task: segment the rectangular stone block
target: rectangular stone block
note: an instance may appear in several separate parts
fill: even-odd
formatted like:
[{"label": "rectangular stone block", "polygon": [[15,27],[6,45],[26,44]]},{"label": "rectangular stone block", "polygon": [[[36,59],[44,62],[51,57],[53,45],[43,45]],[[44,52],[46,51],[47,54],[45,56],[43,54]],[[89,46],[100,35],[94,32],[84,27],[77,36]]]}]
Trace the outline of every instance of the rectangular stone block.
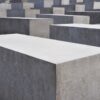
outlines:
[{"label": "rectangular stone block", "polygon": [[0,34],[6,34],[17,33],[31,35],[35,36],[44,37],[46,38],[49,37],[49,27],[52,23],[53,25],[53,21],[52,19],[44,18],[30,18],[26,17],[28,18],[14,17],[9,17],[7,18],[0,18],[0,28],[1,26],[0,30]]},{"label": "rectangular stone block", "polygon": [[66,14],[75,15],[85,15],[86,17],[86,15],[90,16],[90,22],[91,24],[95,24],[100,23],[100,12],[98,11],[90,11],[80,12],[76,12],[72,11],[74,12],[66,12]]},{"label": "rectangular stone block", "polygon": [[25,12],[25,17],[36,17],[37,14],[40,14],[40,10],[38,9],[28,9],[30,10],[26,9]]},{"label": "rectangular stone block", "polygon": [[53,7],[53,14],[65,14],[65,8],[63,7]]},{"label": "rectangular stone block", "polygon": [[24,2],[23,5],[23,9],[29,9],[34,8],[34,3],[32,3]]},{"label": "rectangular stone block", "polygon": [[52,25],[50,29],[50,38],[55,39],[61,40],[65,41],[78,43],[90,45],[96,46],[100,46],[100,33],[99,35],[100,31],[100,25],[93,25],[79,24],[57,24],[59,25],[55,24],[57,25]]},{"label": "rectangular stone block", "polygon": [[15,34],[13,35],[0,35],[0,94],[2,94],[0,98],[10,100],[23,100],[21,99],[28,100],[79,100],[99,100],[100,98],[99,91],[100,93],[100,79],[100,48],[96,47],[65,42],[34,37],[22,35]]},{"label": "rectangular stone block", "polygon": [[7,17],[7,10],[5,9],[0,9],[0,17]]},{"label": "rectangular stone block", "polygon": [[7,17],[25,17],[25,10],[21,10],[16,9],[12,10],[7,10]]},{"label": "rectangular stone block", "polygon": [[59,24],[72,23],[80,23],[89,24],[90,22],[90,18],[91,17],[87,16],[82,15],[84,16],[78,15],[71,15],[57,14],[39,14],[38,13],[37,18],[52,18],[53,20],[54,25],[55,24]]}]

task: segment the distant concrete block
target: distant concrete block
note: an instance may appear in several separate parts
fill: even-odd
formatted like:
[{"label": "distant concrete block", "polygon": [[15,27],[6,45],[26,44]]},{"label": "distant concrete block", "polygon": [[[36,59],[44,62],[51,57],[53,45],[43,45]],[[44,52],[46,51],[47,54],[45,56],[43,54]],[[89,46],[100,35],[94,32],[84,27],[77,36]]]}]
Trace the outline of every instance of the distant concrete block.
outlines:
[{"label": "distant concrete block", "polygon": [[85,4],[77,4],[75,10],[76,11],[85,11]]},{"label": "distant concrete block", "polygon": [[72,11],[70,12],[66,12],[66,14],[75,15],[83,15],[87,16],[85,15],[90,16],[90,23],[93,24],[99,24],[100,22],[100,12],[98,11],[86,11],[82,12],[84,11],[78,12],[80,11],[76,12]]},{"label": "distant concrete block", "polygon": [[16,9],[12,10],[7,10],[7,17],[25,17],[25,10],[21,10]]},{"label": "distant concrete block", "polygon": [[38,9],[29,9],[31,10],[26,9],[25,12],[25,17],[36,17],[37,14],[40,14],[40,10]]},{"label": "distant concrete block", "polygon": [[65,8],[63,7],[53,7],[53,14],[65,14]]},{"label": "distant concrete block", "polygon": [[0,17],[7,17],[7,10],[3,9],[0,9]]},{"label": "distant concrete block", "polygon": [[52,25],[50,29],[50,38],[60,40],[71,42],[79,43],[84,44],[96,46],[100,46],[100,33],[99,35],[100,31],[100,25],[97,25],[93,26],[95,25],[77,24],[57,24],[59,25],[55,24],[57,25]]},{"label": "distant concrete block", "polygon": [[44,0],[44,8],[48,7],[46,8],[51,7],[52,7],[54,2],[52,1],[54,0]]},{"label": "distant concrete block", "polygon": [[0,3],[0,9],[6,9],[4,10],[8,9],[11,9],[11,4],[4,3]]},{"label": "distant concrete block", "polygon": [[96,2],[95,0],[93,9],[100,9],[100,1]]},{"label": "distant concrete block", "polygon": [[89,24],[90,22],[90,17],[88,16],[74,15],[70,15],[56,14],[38,14],[37,17],[40,18],[52,18],[54,23],[55,24],[59,24],[72,23],[80,23]]},{"label": "distant concrete block", "polygon": [[23,5],[23,9],[29,9],[34,8],[34,3],[32,3],[24,2]]},{"label": "distant concrete block", "polygon": [[6,34],[17,33],[30,35],[42,37],[48,38],[49,36],[49,27],[52,23],[53,25],[53,21],[52,19],[44,18],[30,18],[26,17],[28,18],[14,17],[10,17],[6,18],[0,18],[0,28],[1,26],[0,30],[0,34]]},{"label": "distant concrete block", "polygon": [[8,35],[0,36],[0,88],[1,98],[9,100],[22,100],[22,99],[26,100],[30,99],[31,100],[62,100],[96,100],[100,99],[100,94],[99,96],[100,88],[100,79],[100,48],[84,45],[76,44],[65,42],[40,38],[15,34],[16,35]]}]

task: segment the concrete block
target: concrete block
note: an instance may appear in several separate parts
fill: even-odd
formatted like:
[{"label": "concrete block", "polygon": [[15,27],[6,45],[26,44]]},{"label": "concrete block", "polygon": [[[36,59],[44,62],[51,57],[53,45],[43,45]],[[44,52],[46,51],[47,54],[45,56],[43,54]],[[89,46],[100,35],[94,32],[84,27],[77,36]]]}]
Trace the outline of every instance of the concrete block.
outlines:
[{"label": "concrete block", "polygon": [[52,7],[53,5],[53,0],[44,0],[44,8]]},{"label": "concrete block", "polygon": [[85,1],[83,0],[76,0],[76,3],[83,3]]},{"label": "concrete block", "polygon": [[93,9],[100,9],[100,1],[98,2],[96,2],[95,0]]},{"label": "concrete block", "polygon": [[100,79],[100,48],[84,45],[77,44],[46,39],[41,38],[22,35],[14,34],[16,35],[3,35],[5,36],[0,35],[0,87],[1,98],[9,100],[23,100],[21,99],[28,100],[28,99],[33,100],[83,100],[99,100],[100,98],[100,94],[99,96],[100,90]]},{"label": "concrete block", "polygon": [[7,10],[3,9],[0,9],[0,17],[7,17]]},{"label": "concrete block", "polygon": [[7,17],[25,17],[25,10],[21,10],[16,9],[12,10],[7,10]]},{"label": "concrete block", "polygon": [[0,9],[6,9],[4,10],[8,9],[11,9],[11,4],[4,3],[0,3]]},{"label": "concrete block", "polygon": [[50,28],[50,38],[55,39],[61,40],[65,41],[78,43],[90,45],[96,46],[100,46],[100,27],[99,25],[95,25],[94,27],[94,25],[78,24],[55,24],[57,25],[52,25]]},{"label": "concrete block", "polygon": [[23,3],[11,3],[11,6],[12,10],[23,10]]},{"label": "concrete block", "polygon": [[78,12],[85,11],[85,5],[83,4],[77,4],[75,10],[76,11],[80,11]]},{"label": "concrete block", "polygon": [[24,2],[23,5],[23,9],[29,9],[34,8],[34,3],[32,3]]},{"label": "concrete block", "polygon": [[98,11],[90,11],[80,12],[76,12],[72,11],[74,12],[66,12],[66,14],[75,15],[85,15],[86,17],[86,15],[90,16],[90,23],[93,24],[99,24],[100,22],[100,12]]},{"label": "concrete block", "polygon": [[89,24],[90,22],[90,18],[91,17],[87,16],[82,15],[84,16],[78,15],[69,15],[55,14],[39,14],[38,13],[37,18],[52,18],[54,22],[54,24],[58,24],[71,23],[80,23]]},{"label": "concrete block", "polygon": [[65,14],[65,8],[63,7],[53,7],[53,14]]},{"label": "concrete block", "polygon": [[36,17],[37,14],[40,14],[40,10],[38,9],[33,9],[27,10],[26,8],[25,13],[25,17]]},{"label": "concrete block", "polygon": [[1,26],[0,30],[0,34],[6,34],[17,33],[31,35],[35,36],[44,37],[46,38],[49,37],[49,27],[52,23],[53,25],[53,21],[52,19],[44,18],[28,18],[28,17],[26,18],[22,17],[24,18],[18,17],[9,17],[7,18],[0,18],[0,28]]}]

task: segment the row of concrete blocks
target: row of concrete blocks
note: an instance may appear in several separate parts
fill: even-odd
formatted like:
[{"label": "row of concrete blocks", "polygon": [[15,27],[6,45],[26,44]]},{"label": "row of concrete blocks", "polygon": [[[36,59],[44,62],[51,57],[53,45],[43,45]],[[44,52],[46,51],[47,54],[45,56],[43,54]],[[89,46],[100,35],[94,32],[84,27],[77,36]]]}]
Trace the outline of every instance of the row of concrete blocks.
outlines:
[{"label": "row of concrete blocks", "polygon": [[49,31],[51,23],[52,24],[59,24],[66,23],[64,24],[73,23],[82,23],[87,24],[91,23],[89,21],[89,17],[87,16],[81,16],[75,15],[77,16],[71,15],[56,15],[52,16],[52,17],[51,19],[51,14],[50,17],[40,18],[26,18],[16,17],[0,18],[0,34],[4,34],[17,33],[29,35],[42,37],[49,38],[50,36]]},{"label": "row of concrete blocks", "polygon": [[0,9],[29,9],[34,8],[34,2],[32,3],[25,2],[23,3],[0,3]]},{"label": "row of concrete blocks", "polygon": [[[0,18],[0,34],[4,34],[17,33],[29,35],[43,37],[48,38],[52,38],[50,37],[57,39],[57,37],[62,39],[63,40],[67,40],[67,31],[73,33],[68,33],[68,38],[70,37],[71,40],[70,34],[73,34],[73,38],[75,36],[79,38],[80,39],[77,35],[76,34],[82,33],[80,32],[82,32],[86,34],[88,34],[88,32],[91,36],[91,37],[89,36],[90,38],[93,36],[95,41],[92,42],[95,42],[96,41],[96,37],[94,36],[95,34],[93,35],[90,34],[95,33],[97,32],[98,35],[100,30],[98,24],[94,27],[94,25],[88,25],[89,23],[89,17],[87,16],[81,16],[67,15],[61,16],[63,15],[48,15],[46,19],[46,16],[44,19],[43,17],[39,18],[20,18],[20,17],[18,18],[14,17],[4,18]],[[78,25],[79,26],[79,30],[81,30],[81,31],[78,31],[79,33],[77,33],[76,28],[77,30]],[[92,44],[91,39],[85,38]],[[86,25],[78,24],[78,23],[84,23]],[[99,37],[97,41],[96,43],[98,44],[99,42]],[[75,24],[70,25],[71,23],[77,23],[75,26]],[[74,27],[72,30],[72,26],[73,27],[76,26],[74,30]],[[81,36],[83,37],[83,40],[81,39],[83,41],[85,37]],[[87,31],[90,29],[92,31]],[[62,19],[59,21],[57,20]],[[100,36],[95,35],[98,37]],[[78,41],[80,40],[75,40]],[[64,26],[63,24],[64,22]],[[70,24],[68,24],[69,22]],[[66,25],[66,29],[65,27]],[[82,28],[83,28],[82,30],[81,29]],[[65,28],[65,32],[64,30]],[[76,33],[75,35],[75,31]],[[52,24],[54,25],[51,25]],[[60,25],[61,24],[63,25]],[[85,29],[84,31],[84,29],[85,28]],[[86,30],[86,29],[87,28],[87,30]]]},{"label": "row of concrete blocks", "polygon": [[[17,33],[29,35],[42,37],[47,38],[49,38],[61,40],[70,42],[74,42],[86,44],[98,46],[100,46],[100,40],[99,36],[100,30],[100,26],[99,24],[95,25],[81,24],[61,24],[59,21],[59,24],[55,23],[57,24],[53,24],[54,22],[52,19],[46,18],[0,18],[0,34],[4,34]],[[70,21],[70,22],[65,21],[67,22],[65,23],[72,23],[73,19],[75,20],[74,17],[75,16],[67,16],[65,17],[69,17]],[[77,16],[78,18],[75,17],[77,19],[79,19],[80,16]],[[57,20],[59,20],[58,18]],[[52,23],[53,25],[51,25]],[[84,20],[83,21],[84,23]]]}]

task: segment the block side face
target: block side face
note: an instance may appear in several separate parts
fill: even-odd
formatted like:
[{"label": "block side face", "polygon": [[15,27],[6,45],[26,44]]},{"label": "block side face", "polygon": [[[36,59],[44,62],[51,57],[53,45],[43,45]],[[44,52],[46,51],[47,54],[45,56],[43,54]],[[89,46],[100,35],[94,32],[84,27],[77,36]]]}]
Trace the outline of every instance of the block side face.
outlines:
[{"label": "block side face", "polygon": [[29,34],[29,20],[24,19],[26,20],[22,19],[11,19],[7,18],[9,19],[5,18],[0,18],[0,28],[1,26],[0,30],[0,34],[7,34],[16,33],[25,34]]},{"label": "block side face", "polygon": [[52,64],[44,61],[27,56],[4,48],[0,47],[0,98],[2,98],[2,100],[36,100],[56,100],[55,95],[56,97],[56,69],[55,65]]},{"label": "block side face", "polygon": [[43,37],[48,38],[49,38],[49,27],[52,23],[53,25],[53,20],[51,19],[37,19],[35,20],[30,20],[30,24],[29,22],[30,28],[30,35],[35,36]]},{"label": "block side face", "polygon": [[98,29],[92,29],[84,28],[70,27],[63,27],[55,26],[51,26],[50,29],[50,38],[60,40],[71,42],[79,43],[91,45],[96,46],[100,46],[100,38],[99,40],[100,33],[99,35],[100,31],[99,33],[100,30]]},{"label": "block side face", "polygon": [[79,59],[74,61],[68,62],[64,64],[59,65],[55,68],[57,68],[57,98],[60,98],[60,100],[99,100],[100,98],[100,84],[99,86],[100,82],[100,55],[94,55],[96,56],[86,57],[88,58]]}]

